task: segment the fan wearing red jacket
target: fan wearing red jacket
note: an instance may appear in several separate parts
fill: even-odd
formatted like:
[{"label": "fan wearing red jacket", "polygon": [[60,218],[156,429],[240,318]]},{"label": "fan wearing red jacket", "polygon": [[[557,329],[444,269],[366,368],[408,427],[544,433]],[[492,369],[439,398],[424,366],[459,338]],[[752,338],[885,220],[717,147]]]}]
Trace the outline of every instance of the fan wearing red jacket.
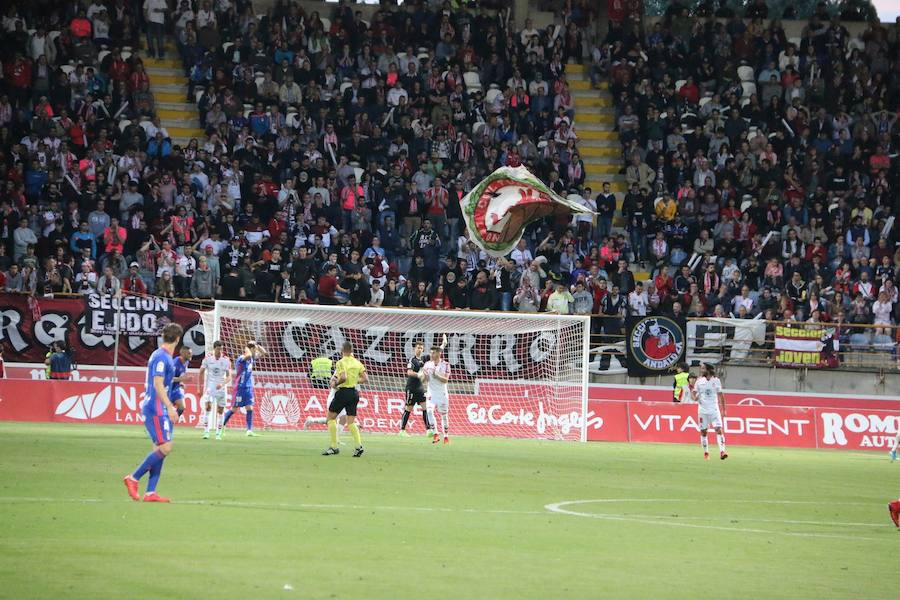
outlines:
[{"label": "fan wearing red jacket", "polygon": [[110,218],[110,225],[103,231],[102,238],[104,245],[104,252],[108,253],[116,251],[123,255],[124,251],[124,244],[127,238],[127,232],[125,228],[119,225],[119,220],[115,217]]},{"label": "fan wearing red jacket", "polygon": [[139,269],[139,264],[136,262],[131,262],[129,268],[129,274],[122,279],[122,289],[124,293],[135,295],[146,295],[147,291],[146,285],[138,273]]}]

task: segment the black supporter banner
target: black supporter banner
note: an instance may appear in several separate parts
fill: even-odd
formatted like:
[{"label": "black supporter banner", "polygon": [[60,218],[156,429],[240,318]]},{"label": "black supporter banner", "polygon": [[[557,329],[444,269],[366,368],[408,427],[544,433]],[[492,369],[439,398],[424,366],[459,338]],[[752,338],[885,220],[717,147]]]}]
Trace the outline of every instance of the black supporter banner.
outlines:
[{"label": "black supporter banner", "polygon": [[134,336],[157,336],[162,328],[172,320],[172,307],[168,300],[163,298],[130,296],[117,297],[112,295],[87,295],[85,299],[85,317],[89,331],[95,335],[114,334],[117,330],[120,334]]},{"label": "black supporter banner", "polygon": [[[56,341],[63,341],[74,353],[80,365],[112,365],[114,361],[115,336],[109,333],[95,334],[91,332],[88,310],[86,301],[79,298],[60,299],[44,298],[32,298],[19,294],[0,294],[0,347],[4,347],[6,360],[30,363],[43,363],[50,345]],[[205,342],[198,312],[169,304],[171,319],[184,327],[183,343],[193,351],[196,367],[203,356]],[[120,340],[119,362],[120,366],[146,366],[149,356],[157,347],[157,339],[151,335],[126,333]]]},{"label": "black supporter banner", "polygon": [[626,324],[627,335],[625,340],[628,375],[639,377],[666,375],[673,372],[675,366],[684,360],[686,346],[684,322],[661,316],[651,317],[628,317]]}]

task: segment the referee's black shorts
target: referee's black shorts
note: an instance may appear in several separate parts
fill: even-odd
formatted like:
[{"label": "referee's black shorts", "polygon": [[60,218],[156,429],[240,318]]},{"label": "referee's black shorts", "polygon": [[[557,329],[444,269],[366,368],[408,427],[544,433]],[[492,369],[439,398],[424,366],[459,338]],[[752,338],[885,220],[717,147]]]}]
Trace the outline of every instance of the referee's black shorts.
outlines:
[{"label": "referee's black shorts", "polygon": [[330,412],[338,414],[345,411],[348,416],[357,416],[357,407],[359,400],[359,395],[357,390],[354,386],[353,388],[338,388],[331,403],[328,408]]}]

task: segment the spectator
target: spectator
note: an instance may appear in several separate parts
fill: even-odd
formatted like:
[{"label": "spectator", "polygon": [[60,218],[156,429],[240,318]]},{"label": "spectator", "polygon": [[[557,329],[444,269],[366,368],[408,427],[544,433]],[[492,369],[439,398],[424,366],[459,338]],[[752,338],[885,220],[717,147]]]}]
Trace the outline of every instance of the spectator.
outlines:
[{"label": "spectator", "polygon": [[555,290],[548,298],[546,310],[552,312],[559,314],[567,315],[572,313],[572,307],[574,303],[574,297],[561,282],[555,285]]},{"label": "spectator", "polygon": [[155,57],[161,59],[165,58],[164,41],[164,30],[168,8],[166,0],[144,0],[143,5],[144,14],[147,25],[147,46],[151,57]]},{"label": "spectator", "polygon": [[96,293],[98,280],[96,272],[93,269],[92,262],[86,261],[81,264],[80,272],[75,276],[75,291],[83,295],[88,295]]},{"label": "spectator", "polygon": [[[190,279],[190,297],[201,299],[211,299],[215,297],[216,293],[217,281],[212,271],[209,267],[208,261],[205,256],[201,256],[196,262],[196,267]],[[284,275],[288,275],[288,271],[283,271]],[[292,300],[297,299],[291,293]],[[192,256],[189,260],[194,260]],[[287,278],[282,277],[283,280]],[[176,281],[178,280],[176,275]]]},{"label": "spectator", "polygon": [[115,276],[111,267],[104,267],[103,273],[97,281],[96,286],[97,292],[104,295],[118,295],[121,288],[121,283],[118,277]]},{"label": "spectator", "polygon": [[593,295],[586,288],[583,280],[578,280],[574,285],[575,290],[572,294],[573,314],[582,315],[590,315],[593,309],[594,299]]},{"label": "spectator", "polygon": [[382,306],[385,300],[385,292],[382,288],[380,279],[373,279],[372,282],[370,292],[370,297],[365,306],[378,307]]},{"label": "spectator", "polygon": [[51,352],[47,360],[49,371],[49,379],[54,380],[67,380],[71,379],[72,361],[65,347],[63,342],[55,342],[51,344]]},{"label": "spectator", "polygon": [[28,219],[23,218],[19,220],[19,226],[13,232],[13,261],[18,262],[24,256],[28,247],[38,244],[38,239],[34,232],[29,226]]},{"label": "spectator", "polygon": [[645,291],[641,282],[637,282],[635,285],[635,289],[628,295],[628,313],[635,316],[645,316],[648,314],[649,302],[647,291]]},{"label": "spectator", "polygon": [[129,266],[128,274],[123,278],[121,288],[124,293],[134,295],[142,296],[147,294],[147,287],[143,279],[140,275],[140,266],[138,262],[132,261]]},{"label": "spectator", "polygon": [[523,275],[520,280],[520,284],[513,298],[513,303],[519,312],[537,312],[540,305],[540,298],[537,290],[537,286],[533,283],[533,278]]}]

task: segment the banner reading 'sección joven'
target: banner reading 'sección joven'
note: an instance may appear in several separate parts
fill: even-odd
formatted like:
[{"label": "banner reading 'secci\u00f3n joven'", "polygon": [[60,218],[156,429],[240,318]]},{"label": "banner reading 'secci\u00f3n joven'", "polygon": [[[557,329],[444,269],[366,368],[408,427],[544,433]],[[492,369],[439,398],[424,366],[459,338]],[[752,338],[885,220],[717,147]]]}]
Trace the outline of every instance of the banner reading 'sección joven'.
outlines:
[{"label": "banner reading 'secci\u00f3n joven'", "polygon": [[[900,424],[900,408],[893,409],[897,402],[861,399],[851,408],[833,408],[826,405],[804,407],[749,404],[729,406],[723,422],[731,445],[878,450],[887,448]],[[7,379],[0,382],[0,420],[113,424],[139,424],[143,422],[139,406],[143,386],[139,383],[95,381],[35,381]],[[482,394],[452,394],[450,416],[456,430],[462,434],[526,439],[558,437],[577,439],[581,424],[581,414],[555,414],[538,399],[523,402],[523,397]],[[679,405],[668,402],[592,399],[588,400],[587,431],[588,441],[698,443],[697,405]],[[274,388],[258,387],[256,414],[264,427],[289,430],[302,428],[307,416],[324,416],[327,391],[310,387]],[[358,415],[365,430],[392,434],[398,430],[404,406],[403,391],[363,393]],[[195,426],[200,412],[196,387],[188,386],[183,426]],[[421,426],[418,419],[411,420],[413,432]]]}]

